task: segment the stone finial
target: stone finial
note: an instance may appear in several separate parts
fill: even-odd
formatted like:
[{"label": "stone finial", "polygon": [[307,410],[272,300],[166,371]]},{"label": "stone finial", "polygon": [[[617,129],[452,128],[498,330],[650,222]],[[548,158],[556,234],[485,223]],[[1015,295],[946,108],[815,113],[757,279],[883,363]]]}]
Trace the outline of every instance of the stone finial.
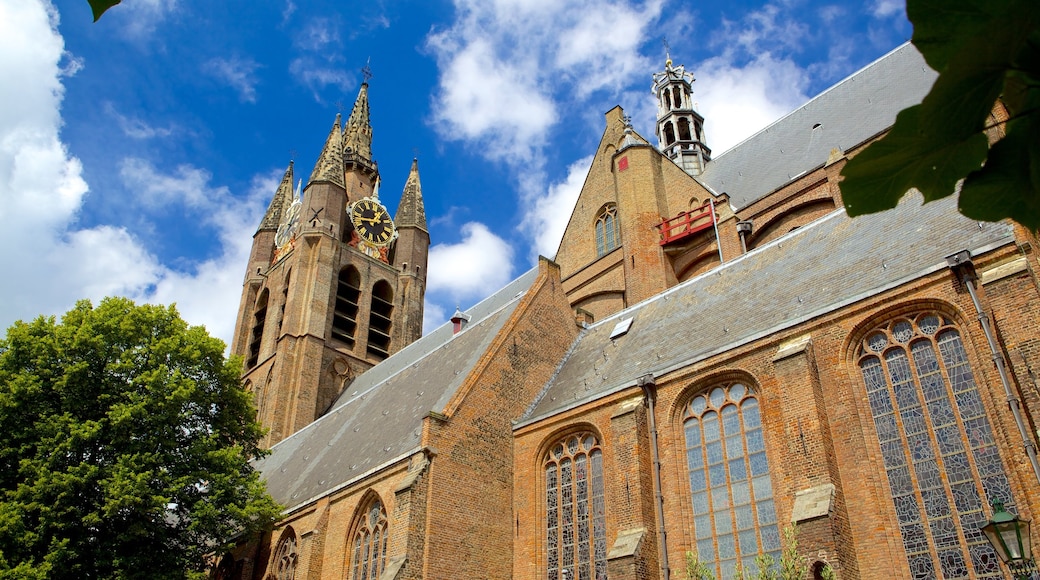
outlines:
[{"label": "stone finial", "polygon": [[395,215],[395,223],[398,228],[405,227],[416,227],[427,232],[427,224],[417,163],[417,159],[414,159]]},{"label": "stone finial", "polygon": [[308,181],[308,186],[317,182],[326,182],[335,184],[345,188],[345,179],[344,174],[342,137],[341,128],[341,115],[337,114],[334,125],[330,132],[325,144]]},{"label": "stone finial", "polygon": [[292,204],[294,197],[292,185],[294,164],[291,160],[281,181],[259,226],[258,231],[270,230],[274,231],[278,229],[282,218],[283,212]]}]

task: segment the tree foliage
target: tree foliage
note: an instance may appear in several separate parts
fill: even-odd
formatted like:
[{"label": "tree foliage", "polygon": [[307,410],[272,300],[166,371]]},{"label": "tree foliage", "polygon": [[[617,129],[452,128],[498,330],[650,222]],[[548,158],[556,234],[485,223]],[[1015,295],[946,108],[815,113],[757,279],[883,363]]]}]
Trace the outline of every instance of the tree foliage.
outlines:
[{"label": "tree foliage", "polygon": [[109,8],[121,3],[121,0],[88,0],[88,2],[91,7],[95,23]]},{"label": "tree foliage", "polygon": [[[890,209],[911,187],[920,190],[926,202],[952,195],[963,178],[959,199],[960,213],[977,220],[994,221],[1009,217],[1034,231],[1040,228],[1040,118],[1040,5],[1034,0],[907,0],[907,14],[914,26],[912,42],[939,76],[923,102],[900,112],[890,132],[851,159],[842,171],[841,192],[850,217]],[[1009,120],[994,123],[990,116],[999,97],[1006,108]],[[986,130],[1001,129],[1004,136],[989,148]]]},{"label": "tree foliage", "polygon": [[280,511],[248,461],[262,454],[250,395],[240,387],[240,363],[223,358],[224,344],[200,327],[188,327],[173,307],[137,306],[129,300],[109,298],[96,307],[81,301],[59,321],[41,316],[30,323],[16,322],[0,342],[0,517],[0,578],[179,578],[203,566],[205,554],[221,550],[236,534],[250,534],[273,521]]}]

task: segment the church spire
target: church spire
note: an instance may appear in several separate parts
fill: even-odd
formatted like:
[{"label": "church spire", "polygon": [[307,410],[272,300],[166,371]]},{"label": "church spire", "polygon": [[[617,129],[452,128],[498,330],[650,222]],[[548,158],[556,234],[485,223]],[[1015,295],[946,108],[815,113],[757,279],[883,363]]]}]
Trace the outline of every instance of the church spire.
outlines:
[{"label": "church spire", "polygon": [[370,122],[368,95],[368,85],[367,80],[362,84],[350,116],[344,128],[343,142],[344,152],[349,160],[353,156],[357,156],[364,162],[371,164],[372,158],[371,146],[372,138],[372,130]]},{"label": "church spire", "polygon": [[397,228],[408,227],[417,227],[427,232],[427,225],[417,162],[414,158],[395,216],[395,220]]},{"label": "church spire", "polygon": [[341,128],[341,116],[337,113],[334,125],[327,139],[323,149],[315,165],[307,184],[308,188],[314,182],[325,181],[345,188],[343,157],[343,148]]},{"label": "church spire", "polygon": [[660,149],[686,172],[695,176],[701,174],[710,158],[710,149],[705,145],[704,128],[704,118],[694,110],[692,84],[695,80],[692,74],[686,71],[684,65],[673,66],[672,58],[667,53],[664,71],[653,74],[653,91],[658,99],[658,108],[657,131]]},{"label": "church spire", "polygon": [[294,197],[292,185],[293,179],[293,170],[294,164],[291,160],[283,177],[260,224],[258,231],[269,230],[274,231],[278,229],[284,211],[292,204]]}]

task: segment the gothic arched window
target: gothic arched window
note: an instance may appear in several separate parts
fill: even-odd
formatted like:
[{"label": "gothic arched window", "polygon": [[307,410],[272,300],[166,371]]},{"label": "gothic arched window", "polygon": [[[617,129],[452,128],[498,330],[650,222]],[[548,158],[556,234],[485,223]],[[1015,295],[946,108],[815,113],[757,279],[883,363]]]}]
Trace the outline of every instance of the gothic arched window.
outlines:
[{"label": "gothic arched window", "polygon": [[996,555],[979,528],[987,522],[985,498],[1001,499],[1007,507],[1014,504],[1006,474],[959,332],[949,320],[937,313],[927,312],[893,320],[869,332],[858,348],[857,354],[912,578],[1002,578]]},{"label": "gothic arched window", "polygon": [[351,550],[351,580],[377,580],[385,567],[388,540],[387,533],[387,517],[385,509],[381,501],[377,498],[373,498],[366,506],[360,517],[353,535]]},{"label": "gothic arched window", "polygon": [[338,278],[336,297],[333,315],[332,330],[332,337],[352,347],[354,346],[357,323],[357,316],[360,293],[360,274],[356,268],[348,265],[340,271]]},{"label": "gothic arched window", "polygon": [[617,219],[617,209],[615,204],[608,204],[602,210],[598,216],[595,224],[597,251],[597,257],[602,256],[617,248],[620,244],[620,236]]},{"label": "gothic arched window", "polygon": [[606,538],[602,451],[596,436],[588,431],[567,436],[552,446],[544,463],[546,490],[546,515],[547,579],[552,580],[606,580]]},{"label": "gothic arched window", "polygon": [[679,139],[688,141],[692,139],[690,124],[690,120],[686,117],[682,117],[678,119],[678,123]]},{"label": "gothic arched window", "polygon": [[265,288],[256,302],[253,317],[253,325],[248,348],[248,356],[246,364],[247,369],[257,365],[259,358],[268,306],[269,295],[269,291]]},{"label": "gothic arched window", "polygon": [[758,401],[742,382],[715,387],[693,398],[686,408],[684,426],[696,544],[696,554],[699,560],[716,571],[717,578],[732,578],[738,569],[751,572],[757,569],[754,558],[761,554],[768,554],[779,561],[780,540]]},{"label": "gothic arched window", "polygon": [[670,121],[664,124],[663,133],[665,144],[666,146],[671,145],[676,142],[675,135],[675,131],[673,123]]},{"label": "gothic arched window", "polygon": [[287,527],[283,532],[276,549],[273,563],[275,568],[274,580],[294,580],[296,569],[298,556],[297,551],[297,540],[295,532],[291,527]]},{"label": "gothic arched window", "polygon": [[389,354],[391,338],[391,330],[393,306],[393,292],[388,281],[378,281],[373,288],[370,311],[370,316],[368,336],[368,354],[373,355],[380,359],[385,359]]}]

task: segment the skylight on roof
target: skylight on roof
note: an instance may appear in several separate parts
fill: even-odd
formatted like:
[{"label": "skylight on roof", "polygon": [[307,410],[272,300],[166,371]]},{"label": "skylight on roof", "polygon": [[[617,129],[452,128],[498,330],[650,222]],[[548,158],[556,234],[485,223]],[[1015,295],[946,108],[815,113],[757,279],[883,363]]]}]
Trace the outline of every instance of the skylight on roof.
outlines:
[{"label": "skylight on roof", "polygon": [[626,334],[629,330],[633,321],[633,318],[627,318],[618,322],[613,329],[610,335],[610,339],[614,339]]}]

